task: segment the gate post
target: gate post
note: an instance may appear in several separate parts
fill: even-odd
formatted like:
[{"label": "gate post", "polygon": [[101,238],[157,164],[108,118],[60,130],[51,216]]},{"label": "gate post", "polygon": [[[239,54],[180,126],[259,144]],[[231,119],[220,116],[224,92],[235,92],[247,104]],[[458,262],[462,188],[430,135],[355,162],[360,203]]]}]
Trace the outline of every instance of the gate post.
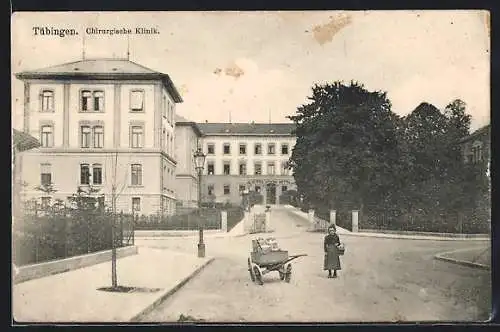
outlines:
[{"label": "gate post", "polygon": [[271,212],[270,210],[266,210],[265,215],[265,230],[263,231],[267,232],[271,231]]},{"label": "gate post", "polygon": [[313,224],[314,222],[314,217],[315,213],[314,209],[309,209],[308,214],[308,220],[310,224]]},{"label": "gate post", "polygon": [[336,226],[336,210],[330,210],[330,224],[332,224]]},{"label": "gate post", "polygon": [[246,232],[250,232],[252,226],[251,213],[248,211],[244,211],[244,231]]},{"label": "gate post", "polygon": [[357,210],[353,210],[352,213],[352,232],[358,232],[359,230],[359,219],[358,221],[359,215],[359,211]]},{"label": "gate post", "polygon": [[227,222],[227,211],[223,210],[221,212],[221,228],[222,232],[227,232],[228,227]]}]

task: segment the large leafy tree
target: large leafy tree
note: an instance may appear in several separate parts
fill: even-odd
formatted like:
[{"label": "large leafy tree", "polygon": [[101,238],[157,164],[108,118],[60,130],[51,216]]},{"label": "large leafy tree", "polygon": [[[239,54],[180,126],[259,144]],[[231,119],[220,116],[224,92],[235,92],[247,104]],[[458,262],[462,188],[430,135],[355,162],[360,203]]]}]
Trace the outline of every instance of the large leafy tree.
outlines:
[{"label": "large leafy tree", "polygon": [[412,209],[417,208],[437,212],[455,208],[463,203],[463,193],[465,189],[466,180],[470,171],[462,162],[459,140],[469,132],[470,122],[470,116],[465,113],[465,103],[460,100],[455,100],[442,112],[434,106],[424,102],[403,119],[403,124],[399,139],[402,158],[399,163],[405,167],[401,169],[400,177],[402,182],[398,196],[398,207]]},{"label": "large leafy tree", "polygon": [[346,84],[337,81],[332,84],[317,85],[313,86],[309,103],[298,107],[296,115],[288,117],[296,123],[295,132],[297,139],[289,164],[294,170],[294,176],[300,193],[309,204],[339,208],[350,207],[362,209],[365,204],[374,204],[384,199],[395,184],[393,175],[394,167],[399,159],[397,144],[397,128],[399,121],[397,117],[391,110],[391,104],[385,92],[367,90],[363,85],[353,82]]}]

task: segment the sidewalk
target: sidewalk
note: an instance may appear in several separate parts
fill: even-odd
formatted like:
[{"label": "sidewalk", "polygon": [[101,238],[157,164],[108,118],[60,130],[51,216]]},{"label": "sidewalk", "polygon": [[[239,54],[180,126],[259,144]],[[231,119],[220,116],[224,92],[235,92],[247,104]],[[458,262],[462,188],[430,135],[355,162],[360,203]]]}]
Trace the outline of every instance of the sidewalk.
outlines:
[{"label": "sidewalk", "polygon": [[[135,231],[135,239],[140,240],[156,240],[170,238],[199,238],[199,231],[180,231],[177,234],[176,231],[147,231],[148,233],[136,234],[139,232],[146,232],[144,231]],[[204,230],[204,238],[224,238],[238,236],[238,235],[231,232],[214,231],[210,231]]]},{"label": "sidewalk", "polygon": [[472,248],[450,251],[438,254],[434,256],[436,259],[453,263],[466,266],[483,269],[489,270],[491,267],[491,246],[481,246]]},{"label": "sidewalk", "polygon": [[135,320],[177,290],[214,259],[210,258],[199,258],[194,255],[160,249],[144,248],[140,247],[138,254],[117,260],[117,267],[118,285],[141,288],[134,292],[128,293],[109,292],[98,290],[98,288],[111,286],[111,261],[59,274],[33,280],[14,285],[12,303],[14,319],[19,323],[38,322],[60,323],[65,322],[126,322]]}]

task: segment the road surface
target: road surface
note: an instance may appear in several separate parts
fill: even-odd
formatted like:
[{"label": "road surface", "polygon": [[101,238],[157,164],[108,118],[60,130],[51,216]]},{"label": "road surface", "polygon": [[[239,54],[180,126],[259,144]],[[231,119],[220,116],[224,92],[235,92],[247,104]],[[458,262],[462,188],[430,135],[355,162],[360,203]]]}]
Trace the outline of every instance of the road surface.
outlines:
[{"label": "road surface", "polygon": [[[276,230],[272,235],[276,237],[281,247],[293,254],[305,253],[309,256],[293,260],[293,275],[290,283],[282,282],[276,272],[265,275],[263,287],[252,283],[247,270],[247,260],[251,247],[251,239],[261,235],[234,238],[206,239],[207,255],[215,256],[216,260],[180,290],[143,318],[143,322],[175,322],[182,315],[211,322],[328,322],[461,321],[488,320],[491,303],[490,272],[439,261],[432,258],[436,253],[485,244],[465,241],[448,241],[408,240],[341,235],[341,240],[346,246],[346,254],[341,259],[343,268],[337,279],[328,279],[322,270],[323,258],[322,243],[324,234],[307,232],[307,221],[285,209],[273,209],[271,219]],[[138,240],[139,245],[167,248],[196,253],[196,238],[169,238],[157,240]]]}]

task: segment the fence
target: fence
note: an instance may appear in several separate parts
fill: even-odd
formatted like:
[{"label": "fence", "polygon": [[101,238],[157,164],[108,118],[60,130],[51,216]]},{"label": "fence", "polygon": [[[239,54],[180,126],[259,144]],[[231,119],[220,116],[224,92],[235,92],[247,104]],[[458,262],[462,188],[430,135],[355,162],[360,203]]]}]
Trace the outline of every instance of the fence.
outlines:
[{"label": "fence", "polygon": [[[338,226],[348,230],[352,230],[352,211],[344,209],[340,210],[336,210],[336,218],[335,222]],[[329,223],[330,221],[330,210],[322,209],[319,209],[315,210],[315,217],[316,217],[321,220],[325,221]],[[320,226],[318,225],[318,227],[322,227]]]},{"label": "fence", "polygon": [[244,210],[240,207],[212,208],[208,207],[204,207],[199,210],[191,208],[178,208],[175,215],[171,216],[152,215],[146,216],[145,215],[137,217],[135,224],[135,229],[140,230],[198,230],[201,224],[204,230],[218,230],[222,228],[222,224],[221,211],[227,211],[227,226],[229,232],[244,216]]},{"label": "fence", "polygon": [[112,214],[103,210],[76,211],[68,208],[58,208],[60,209],[26,210],[24,218],[14,225],[13,234],[13,262],[19,266],[55,260],[105,250],[112,249],[112,235],[114,230],[115,247],[120,247],[134,244],[134,224],[132,215],[117,214],[114,219]]},{"label": "fence", "polygon": [[367,213],[366,217],[360,219],[360,228],[365,229],[393,230],[402,231],[412,231],[433,232],[450,233],[469,234],[490,233],[490,220],[481,215],[479,215],[473,210],[465,212],[461,212],[436,214],[427,213],[424,211],[416,211],[409,213],[405,213],[398,211],[388,211]]},{"label": "fence", "polygon": [[197,230],[202,224],[204,229],[221,229],[221,210],[216,208],[202,208],[200,209],[178,209],[176,214],[171,216],[152,215],[146,216],[145,215],[139,216],[135,224],[135,229],[140,230]]}]

